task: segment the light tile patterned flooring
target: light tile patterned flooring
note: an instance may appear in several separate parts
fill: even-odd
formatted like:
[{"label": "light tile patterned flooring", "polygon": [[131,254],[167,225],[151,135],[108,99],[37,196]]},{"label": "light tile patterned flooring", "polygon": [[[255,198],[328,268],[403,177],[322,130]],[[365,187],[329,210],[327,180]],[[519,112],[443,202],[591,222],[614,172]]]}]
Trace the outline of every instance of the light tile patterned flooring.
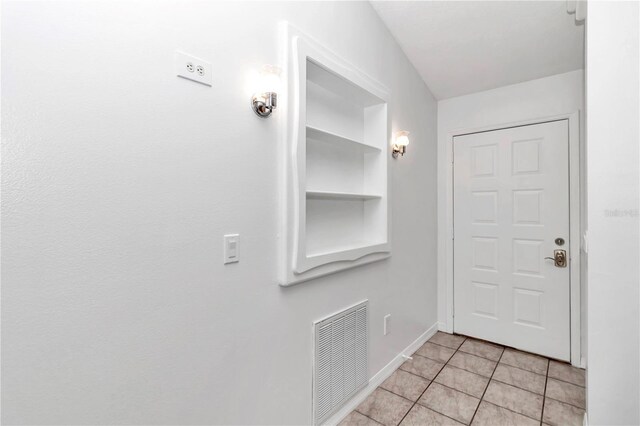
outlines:
[{"label": "light tile patterned flooring", "polygon": [[568,364],[463,336],[439,332],[426,343],[363,402],[341,422],[341,426],[362,425],[467,425],[582,425],[585,403],[585,379],[584,370],[573,367]]}]

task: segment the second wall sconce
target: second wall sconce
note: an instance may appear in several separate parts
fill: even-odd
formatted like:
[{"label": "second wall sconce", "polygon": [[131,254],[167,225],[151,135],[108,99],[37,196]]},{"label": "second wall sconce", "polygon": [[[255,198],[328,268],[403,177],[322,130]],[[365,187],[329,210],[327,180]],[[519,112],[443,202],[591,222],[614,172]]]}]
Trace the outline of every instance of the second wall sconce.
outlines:
[{"label": "second wall sconce", "polygon": [[279,86],[279,78],[280,70],[278,67],[270,65],[264,65],[260,73],[258,92],[252,96],[251,105],[254,112],[259,116],[263,118],[269,117],[273,111],[277,106],[277,94]]},{"label": "second wall sconce", "polygon": [[392,154],[393,158],[397,158],[399,155],[403,156],[406,151],[406,147],[409,143],[408,135],[411,133],[407,131],[398,131],[395,136],[395,140],[392,149]]}]

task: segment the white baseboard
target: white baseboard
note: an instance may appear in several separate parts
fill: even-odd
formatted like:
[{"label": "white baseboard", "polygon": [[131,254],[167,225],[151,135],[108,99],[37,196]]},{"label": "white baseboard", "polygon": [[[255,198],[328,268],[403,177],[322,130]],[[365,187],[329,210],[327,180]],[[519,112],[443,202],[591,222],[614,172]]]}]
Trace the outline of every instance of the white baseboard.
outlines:
[{"label": "white baseboard", "polygon": [[351,398],[343,407],[323,423],[326,425],[337,425],[362,402],[400,366],[405,360],[403,355],[410,356],[438,331],[438,323],[436,322],[426,331],[394,358],[384,367],[373,376],[369,381],[368,385]]}]

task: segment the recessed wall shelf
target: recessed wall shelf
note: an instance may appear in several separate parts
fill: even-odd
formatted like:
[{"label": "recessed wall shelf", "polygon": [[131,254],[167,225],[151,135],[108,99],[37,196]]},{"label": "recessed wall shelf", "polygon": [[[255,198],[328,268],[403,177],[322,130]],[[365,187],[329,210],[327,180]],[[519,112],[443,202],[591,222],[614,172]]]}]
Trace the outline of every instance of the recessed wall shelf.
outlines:
[{"label": "recessed wall shelf", "polygon": [[313,139],[319,141],[323,141],[328,143],[339,144],[350,144],[348,143],[356,144],[363,149],[368,149],[376,151],[380,151],[382,149],[380,147],[372,146],[367,144],[363,141],[351,139],[346,137],[335,134],[325,130],[320,129],[307,125],[306,128],[306,135],[308,139]]},{"label": "recessed wall shelf", "polygon": [[280,272],[280,284],[286,286],[386,258],[390,255],[388,220],[387,149],[389,143],[387,106],[388,89],[316,41],[284,22],[281,28],[286,61],[283,78],[287,82],[286,97],[286,118],[283,130],[286,140],[283,156],[283,185],[286,205],[282,217],[282,264]]},{"label": "recessed wall shelf", "polygon": [[306,190],[307,199],[324,199],[329,200],[333,199],[356,200],[366,200],[379,199],[383,197],[379,195],[370,194],[350,193],[345,192],[325,191],[314,191]]}]

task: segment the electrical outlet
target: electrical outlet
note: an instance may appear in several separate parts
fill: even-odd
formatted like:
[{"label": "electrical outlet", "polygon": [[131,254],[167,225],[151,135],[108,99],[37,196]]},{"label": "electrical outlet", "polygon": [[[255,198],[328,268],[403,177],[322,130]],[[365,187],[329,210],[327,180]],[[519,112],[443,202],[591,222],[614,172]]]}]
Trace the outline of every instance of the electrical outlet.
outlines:
[{"label": "electrical outlet", "polygon": [[175,65],[177,76],[210,86],[212,86],[212,67],[211,63],[204,60],[182,52],[176,51],[175,54]]},{"label": "electrical outlet", "polygon": [[390,333],[390,327],[389,329],[390,323],[391,314],[388,314],[384,316],[383,331],[384,335],[386,335]]}]

